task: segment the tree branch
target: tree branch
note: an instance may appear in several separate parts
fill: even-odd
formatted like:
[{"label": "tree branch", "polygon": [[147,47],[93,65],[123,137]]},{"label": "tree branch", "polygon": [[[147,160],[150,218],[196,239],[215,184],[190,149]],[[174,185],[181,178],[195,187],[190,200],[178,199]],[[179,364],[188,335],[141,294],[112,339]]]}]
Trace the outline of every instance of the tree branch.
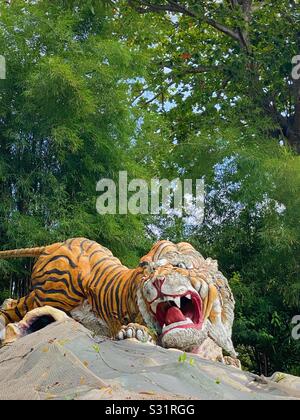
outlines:
[{"label": "tree branch", "polygon": [[222,70],[222,67],[220,66],[211,67],[207,66],[199,66],[195,67],[191,67],[181,71],[179,74],[179,75],[192,74],[197,74],[206,73],[208,72]]},{"label": "tree branch", "polygon": [[143,0],[128,0],[128,4],[133,7],[140,13],[145,14],[143,13],[156,12],[162,12],[181,13],[191,17],[195,18],[198,16],[183,6],[179,5],[177,2],[169,0],[167,5],[155,5],[147,1]]},{"label": "tree branch", "polygon": [[152,98],[147,101],[146,101],[145,105],[148,105],[155,101],[155,100],[159,98],[159,96],[163,95],[165,89],[167,89],[174,84],[174,81],[173,80],[166,85],[167,86],[162,86],[159,92],[152,97]]},{"label": "tree branch", "polygon": [[249,36],[249,28],[250,22],[251,24],[253,9],[252,11],[253,4],[252,0],[242,0],[242,8],[244,19],[246,25],[246,29],[245,30],[241,30],[241,35],[247,50],[249,53],[251,50],[251,46]]},{"label": "tree branch", "polygon": [[[159,98],[159,96],[164,94],[164,90],[168,89],[172,85],[178,83],[173,79],[180,77],[191,74],[198,74],[205,73],[211,71],[216,71],[221,69],[220,65],[219,67],[197,66],[199,67],[180,70],[178,73],[174,74],[172,79],[166,86],[162,86],[159,92],[156,94],[150,99],[145,102],[145,105],[148,105],[155,101],[155,100]],[[151,89],[148,85],[147,87],[142,90],[139,95],[137,95],[131,103],[131,105],[135,105],[133,104],[142,97],[145,93]],[[221,87],[221,91],[223,91],[228,83],[229,83],[230,79],[225,79],[222,84]],[[170,74],[169,77],[170,79]]]},{"label": "tree branch", "polygon": [[149,92],[149,86],[145,87],[131,102],[131,106],[135,104],[135,102],[139,100],[148,90]]},{"label": "tree branch", "polygon": [[251,0],[230,0],[231,9],[234,11],[236,9],[241,9],[243,14],[243,18],[245,22],[246,26],[246,29],[238,28],[239,38],[240,41],[243,47],[249,52],[251,51],[251,48],[248,31],[249,33],[249,25],[251,21],[252,17],[253,7],[253,1]]},{"label": "tree branch", "polygon": [[185,15],[197,19],[201,19],[205,23],[217,30],[229,36],[236,41],[238,41],[243,47],[244,43],[239,32],[232,29],[223,24],[222,24],[211,18],[201,17],[185,7],[177,3],[176,1],[168,0],[168,4],[164,5],[155,5],[148,1],[144,0],[128,0],[128,4],[134,7],[138,12],[143,14],[151,12],[163,12],[180,13]]},{"label": "tree branch", "polygon": [[229,36],[235,40],[239,42],[241,42],[240,36],[238,32],[236,32],[233,30],[222,24],[221,24],[213,19],[209,18],[204,18],[203,21],[214,28],[223,33]]},{"label": "tree branch", "polygon": [[168,3],[174,7],[176,7],[178,12],[191,17],[196,18],[197,18],[197,15],[193,12],[188,9],[184,6],[177,3],[176,1],[168,0]]}]

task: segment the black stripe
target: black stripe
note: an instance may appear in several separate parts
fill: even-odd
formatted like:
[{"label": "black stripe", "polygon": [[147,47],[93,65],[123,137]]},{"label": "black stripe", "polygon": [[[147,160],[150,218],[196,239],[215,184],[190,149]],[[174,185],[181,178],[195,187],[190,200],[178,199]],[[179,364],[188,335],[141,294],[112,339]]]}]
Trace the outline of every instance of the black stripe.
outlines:
[{"label": "black stripe", "polygon": [[0,314],[1,314],[8,319],[9,323],[13,323],[14,322],[13,320],[7,312],[3,310],[0,310]]},{"label": "black stripe", "polygon": [[45,286],[47,282],[59,283],[60,282],[64,284],[67,288],[70,293],[71,291],[77,296],[84,299],[85,295],[81,293],[74,287],[73,283],[64,278],[49,277],[46,281],[41,282],[37,283],[34,285],[34,289],[38,289],[43,286]]},{"label": "black stripe", "polygon": [[36,289],[46,295],[46,296],[54,294],[61,294],[65,296],[72,301],[76,303],[80,303],[80,300],[78,300],[69,296],[69,295],[65,290],[61,289],[57,289],[45,290],[41,287],[40,287]]},{"label": "black stripe", "polygon": [[[104,309],[104,310],[108,318],[109,318],[110,311],[109,308],[109,304],[112,300],[110,299],[113,299],[113,296],[111,296],[111,292],[110,287],[113,289],[111,286],[118,278],[122,276],[123,273],[121,272],[113,276],[112,279],[107,282],[104,289],[103,297],[104,303],[103,301]],[[99,294],[99,298],[100,296],[102,294]]]},{"label": "black stripe", "polygon": [[115,281],[112,287],[111,288],[109,295],[109,300],[112,304],[112,311],[113,309],[113,302],[115,302],[118,313],[119,315],[119,297],[118,293],[119,293],[120,284],[122,280],[124,272],[121,272],[119,276],[118,274],[115,278]]},{"label": "black stripe", "polygon": [[38,307],[42,307],[43,306],[41,302],[40,301],[38,296],[35,296],[35,303],[36,303]]},{"label": "black stripe", "polygon": [[78,285],[81,290],[83,294],[84,297],[86,294],[85,289],[84,291],[83,282],[82,275],[83,274],[79,273],[77,279],[77,281]]},{"label": "black stripe", "polygon": [[88,253],[92,247],[96,244],[98,244],[94,241],[91,241],[91,245],[86,249],[86,253]]},{"label": "black stripe", "polygon": [[[104,320],[105,320],[105,317],[106,313],[102,310],[104,309],[102,305],[102,303],[104,304],[105,302],[101,302],[100,300],[103,287],[107,284],[106,279],[107,278],[103,278],[104,273],[110,268],[113,266],[109,265],[103,272],[99,274],[99,277],[92,289],[95,290],[95,297],[98,309],[101,313]],[[101,280],[103,281],[98,290],[97,287]],[[105,292],[103,297],[104,301],[105,301]],[[115,266],[115,268],[118,268],[118,266]]]},{"label": "black stripe", "polygon": [[111,260],[111,257],[106,256],[104,257],[99,260],[97,260],[97,261],[91,268],[90,272],[92,273],[97,266],[103,262],[107,260]]},{"label": "black stripe", "polygon": [[37,297],[37,301],[38,299],[39,301],[40,306],[45,306],[44,303],[51,303],[58,304],[61,306],[58,308],[64,310],[65,303],[61,301],[59,301],[55,299],[41,297]]},{"label": "black stripe", "polygon": [[24,303],[26,306],[27,307],[28,307],[27,302],[30,296],[30,292],[25,298]]},{"label": "black stripe", "polygon": [[62,258],[63,259],[67,259],[70,265],[73,269],[77,268],[77,266],[68,256],[64,255],[59,255],[54,257],[53,257],[44,264],[44,266],[37,271],[38,273],[42,271],[47,265]]},{"label": "black stripe", "polygon": [[67,241],[67,246],[70,251],[72,251],[72,245],[75,240],[75,238],[73,239],[69,239],[71,240]]},{"label": "black stripe", "polygon": [[95,299],[95,297],[91,292],[90,295],[92,302],[92,307],[94,312],[98,314],[101,319],[103,319],[103,317],[97,308],[97,305]]},{"label": "black stripe", "polygon": [[38,276],[34,276],[32,279],[32,281],[34,281],[43,277],[54,274],[61,275],[68,275],[69,277],[70,283],[72,279],[71,274],[69,271],[62,271],[57,269],[53,269],[45,272]]},{"label": "black stripe", "polygon": [[30,311],[29,310],[27,303],[29,296],[28,294],[24,299],[24,303],[23,303],[25,307],[26,311],[26,313]]},{"label": "black stripe", "polygon": [[[100,266],[97,270],[93,278],[90,282],[89,287],[91,287],[96,288],[106,272],[113,267],[117,266],[114,264],[108,264],[104,269]],[[99,278],[98,276],[99,273]],[[101,271],[102,270],[104,271]]]},{"label": "black stripe", "polygon": [[[98,269],[94,277],[92,282],[91,283],[91,287],[96,288],[98,288],[97,287],[99,283],[103,278],[103,276],[108,272],[106,271],[112,270],[109,272],[116,270],[114,269],[120,268],[120,266],[115,264],[115,262],[111,262],[113,263],[107,265],[103,270],[101,273],[98,272],[101,270],[101,267]],[[99,276],[98,278],[95,277],[99,274],[100,274]],[[96,280],[95,284],[94,281],[94,280]]]},{"label": "black stripe", "polygon": [[91,300],[91,302],[92,308],[94,313],[98,314],[101,319],[101,314],[98,312],[95,300],[95,296],[91,290],[89,288],[88,293],[88,298],[92,299]]},{"label": "black stripe", "polygon": [[122,313],[120,305],[120,299],[119,295],[120,287],[122,283],[122,278],[121,278],[117,280],[117,283],[115,291],[115,296],[110,297],[113,298],[115,298],[116,302],[117,309],[119,318],[123,317],[122,316]]},{"label": "black stripe", "polygon": [[[107,284],[106,280],[103,276],[108,269],[111,268],[111,265],[108,265],[105,270],[99,274],[99,277],[98,277],[96,282],[92,289],[95,291],[95,299],[97,306],[99,312],[100,310],[101,316],[102,314],[102,319],[106,320],[105,319],[106,312],[104,311],[103,302],[100,301],[101,297],[101,293],[103,288]],[[102,279],[102,284],[100,284],[99,290],[97,287],[99,283]],[[98,273],[100,269],[98,269],[97,272]],[[104,301],[105,299],[105,293],[104,295]]]},{"label": "black stripe", "polygon": [[87,239],[84,239],[80,244],[80,252],[77,257],[77,261],[79,261],[82,256],[83,255],[85,251],[84,249],[84,245],[85,243],[89,243],[91,241]]},{"label": "black stripe", "polygon": [[[70,285],[72,282],[72,276],[70,272],[68,271],[64,271],[58,270],[55,268],[52,270],[46,271],[42,274],[39,276],[37,276],[33,277],[32,282],[34,282],[43,278],[44,277],[51,276],[54,274],[58,275],[59,276],[63,276],[67,275],[69,278]],[[45,280],[43,280],[44,282],[44,283],[50,279],[54,279],[57,277],[50,277]]]},{"label": "black stripe", "polygon": [[14,308],[16,314],[20,320],[24,318],[23,317],[19,310],[17,306]]},{"label": "black stripe", "polygon": [[103,252],[103,250],[99,249],[97,250],[96,250],[89,256],[89,260],[91,260],[94,255],[96,255],[96,254],[101,252],[102,254]]},{"label": "black stripe", "polygon": [[81,256],[84,251],[84,244],[88,242],[90,242],[90,240],[86,239],[82,241],[80,245],[81,253],[81,255],[80,253]]},{"label": "black stripe", "polygon": [[[73,281],[73,277],[72,277],[70,272],[68,271],[62,271],[54,269],[44,274],[46,275],[50,274],[65,275],[65,274],[68,275],[69,279],[69,283],[67,284],[69,291],[71,287],[71,289],[74,294],[82,298],[85,297],[84,291],[83,294],[79,291],[76,288]],[[55,276],[54,278],[50,278],[46,280],[46,282],[50,280],[51,281],[56,281],[52,279],[56,279]]]}]

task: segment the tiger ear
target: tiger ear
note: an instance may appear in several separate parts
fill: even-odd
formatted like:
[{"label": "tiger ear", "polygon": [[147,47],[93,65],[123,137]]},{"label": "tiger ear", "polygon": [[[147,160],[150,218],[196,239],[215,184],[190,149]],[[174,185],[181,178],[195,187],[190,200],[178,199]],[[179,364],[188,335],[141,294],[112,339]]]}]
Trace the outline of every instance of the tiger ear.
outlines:
[{"label": "tiger ear", "polygon": [[151,263],[152,262],[152,258],[148,255],[143,256],[140,260],[140,266],[146,266],[146,265]]},{"label": "tiger ear", "polygon": [[144,269],[145,274],[147,274],[149,275],[154,273],[155,272],[155,268],[153,262],[149,261],[145,259],[146,260],[141,260],[139,266],[140,267]]},{"label": "tiger ear", "polygon": [[146,261],[142,261],[139,263],[139,267],[145,268],[150,266],[150,262]]},{"label": "tiger ear", "polygon": [[168,260],[166,259],[160,259],[160,260],[153,262],[155,261],[141,260],[140,263],[140,267],[146,267],[150,266],[154,268],[154,269],[157,268],[162,267],[169,264]]}]

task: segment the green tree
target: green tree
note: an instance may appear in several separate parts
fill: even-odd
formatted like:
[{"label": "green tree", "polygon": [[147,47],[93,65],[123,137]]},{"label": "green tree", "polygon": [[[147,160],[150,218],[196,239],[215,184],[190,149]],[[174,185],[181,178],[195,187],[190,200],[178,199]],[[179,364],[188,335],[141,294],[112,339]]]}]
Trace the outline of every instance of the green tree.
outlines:
[{"label": "green tree", "polygon": [[[128,99],[128,80],[142,69],[142,60],[114,37],[112,23],[115,13],[102,1],[25,1],[17,0],[11,3],[1,1],[0,50],[7,63],[7,79],[1,81],[0,90],[0,245],[1,249],[7,249],[45,244],[75,236],[86,236],[102,243],[113,250],[129,264],[136,263],[139,255],[145,250],[146,242],[143,223],[137,216],[99,216],[96,211],[96,182],[102,178],[117,179],[119,170],[128,170],[130,176],[137,176],[141,171],[131,151],[132,141],[136,134],[136,123]],[[16,295],[24,292],[32,262],[28,261],[1,262],[1,288],[11,287]]]},{"label": "green tree", "polygon": [[[118,5],[127,22],[129,41],[139,40],[153,52],[153,66],[150,86],[155,93],[154,98],[159,98],[163,107],[167,100],[181,102],[181,106],[190,117],[191,129],[197,129],[205,117],[209,116],[210,124],[221,119],[238,127],[243,133],[249,125],[260,123],[260,135],[264,137],[273,137],[286,143],[299,153],[300,149],[300,81],[292,78],[292,58],[300,53],[299,29],[300,11],[298,1],[290,0],[240,0],[204,1],[192,0],[183,2],[167,0],[139,0],[121,1],[115,0],[113,4]],[[172,120],[178,136],[181,137],[181,120],[178,116]],[[139,25],[135,23],[136,18],[132,12],[128,11],[128,4],[140,14]],[[199,112],[197,117],[190,112],[193,108]]]}]

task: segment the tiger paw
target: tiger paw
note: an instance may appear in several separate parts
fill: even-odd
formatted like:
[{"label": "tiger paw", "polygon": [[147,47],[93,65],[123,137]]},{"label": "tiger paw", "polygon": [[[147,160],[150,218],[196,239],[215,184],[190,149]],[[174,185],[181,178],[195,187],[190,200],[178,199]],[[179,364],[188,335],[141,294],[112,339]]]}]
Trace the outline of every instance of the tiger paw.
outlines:
[{"label": "tiger paw", "polygon": [[116,337],[118,340],[131,339],[135,339],[143,343],[148,343],[155,344],[155,342],[149,331],[147,327],[137,324],[132,323],[127,325],[122,327],[122,328],[119,332]]}]

